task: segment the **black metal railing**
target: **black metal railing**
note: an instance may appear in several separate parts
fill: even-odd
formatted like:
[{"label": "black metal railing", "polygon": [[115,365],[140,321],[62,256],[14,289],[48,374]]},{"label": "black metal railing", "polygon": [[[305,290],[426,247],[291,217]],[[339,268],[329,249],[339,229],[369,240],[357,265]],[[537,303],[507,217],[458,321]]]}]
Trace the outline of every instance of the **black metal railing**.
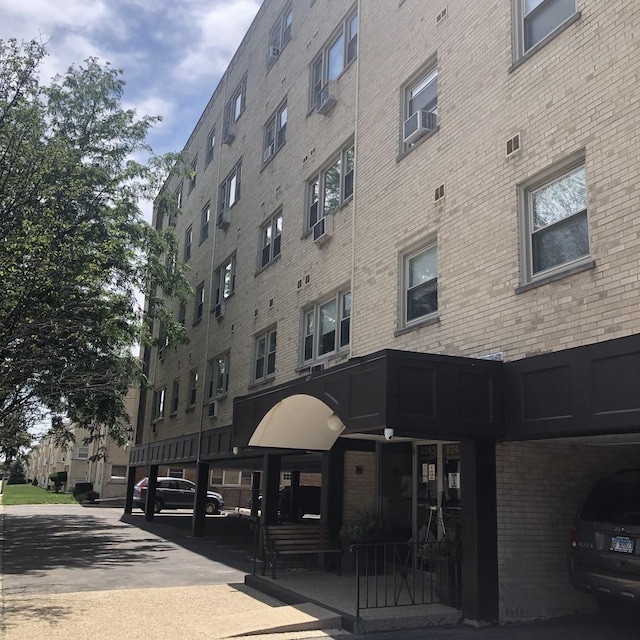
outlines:
[{"label": "black metal railing", "polygon": [[458,542],[443,541],[426,543],[356,543],[350,547],[356,578],[356,616],[360,618],[360,610],[367,609],[425,604],[440,602],[456,608],[460,607],[460,589],[461,585],[460,564],[460,551]]}]

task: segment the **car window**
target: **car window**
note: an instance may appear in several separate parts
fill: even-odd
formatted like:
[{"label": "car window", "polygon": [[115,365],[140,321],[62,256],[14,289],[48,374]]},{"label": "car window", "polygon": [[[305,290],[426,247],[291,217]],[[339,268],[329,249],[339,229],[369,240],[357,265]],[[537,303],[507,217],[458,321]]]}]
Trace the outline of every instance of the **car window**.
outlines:
[{"label": "car window", "polygon": [[178,488],[182,490],[188,490],[186,491],[192,490],[190,491],[194,490],[194,487],[190,482],[183,480],[179,481],[177,481],[178,483]]},{"label": "car window", "polygon": [[619,478],[613,478],[596,486],[586,501],[581,511],[580,518],[585,520],[610,523],[617,525],[640,525],[640,482],[634,478],[625,479]]},{"label": "car window", "polygon": [[159,480],[158,483],[158,487],[162,489],[177,489],[175,481],[174,481],[170,479],[168,480]]}]

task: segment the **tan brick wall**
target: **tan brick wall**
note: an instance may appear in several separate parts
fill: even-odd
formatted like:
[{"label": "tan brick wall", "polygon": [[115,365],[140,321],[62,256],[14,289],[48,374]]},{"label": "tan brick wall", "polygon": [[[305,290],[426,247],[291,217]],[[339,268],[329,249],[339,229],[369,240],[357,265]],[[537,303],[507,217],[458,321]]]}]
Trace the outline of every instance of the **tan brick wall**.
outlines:
[{"label": "tan brick wall", "polygon": [[503,622],[563,615],[594,609],[595,600],[574,590],[569,581],[567,567],[567,556],[570,546],[570,531],[577,511],[590,490],[598,480],[622,468],[640,466],[640,446],[601,446],[551,443],[511,443],[497,445],[497,470],[498,546],[500,598],[500,618]]},{"label": "tan brick wall", "polygon": [[[364,512],[376,513],[377,478],[376,465],[376,454],[372,452],[346,451],[344,462],[343,522],[347,524],[357,520],[359,515]],[[362,473],[358,474],[355,467],[362,467]]]}]

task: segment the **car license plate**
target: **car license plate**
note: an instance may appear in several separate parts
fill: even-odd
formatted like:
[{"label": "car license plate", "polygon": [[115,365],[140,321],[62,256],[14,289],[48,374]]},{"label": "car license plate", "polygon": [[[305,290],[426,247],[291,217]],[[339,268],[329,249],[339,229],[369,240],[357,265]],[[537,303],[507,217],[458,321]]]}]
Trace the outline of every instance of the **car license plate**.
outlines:
[{"label": "car license plate", "polygon": [[625,553],[634,553],[634,540],[628,537],[618,536],[614,536],[611,538],[610,549],[611,551]]}]

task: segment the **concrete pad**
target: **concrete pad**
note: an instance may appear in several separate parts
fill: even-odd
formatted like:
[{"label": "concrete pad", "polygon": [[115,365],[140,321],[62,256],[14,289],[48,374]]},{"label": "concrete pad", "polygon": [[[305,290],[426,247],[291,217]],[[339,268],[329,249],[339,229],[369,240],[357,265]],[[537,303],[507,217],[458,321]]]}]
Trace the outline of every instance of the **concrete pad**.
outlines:
[{"label": "concrete pad", "polygon": [[270,597],[243,586],[211,585],[207,586],[99,591],[28,596],[4,596],[4,640],[65,640],[88,637],[94,640],[109,640],[120,637],[130,640],[174,640],[188,634],[189,640],[221,639],[247,635],[315,630],[340,626],[340,617],[313,604],[286,606]]}]

